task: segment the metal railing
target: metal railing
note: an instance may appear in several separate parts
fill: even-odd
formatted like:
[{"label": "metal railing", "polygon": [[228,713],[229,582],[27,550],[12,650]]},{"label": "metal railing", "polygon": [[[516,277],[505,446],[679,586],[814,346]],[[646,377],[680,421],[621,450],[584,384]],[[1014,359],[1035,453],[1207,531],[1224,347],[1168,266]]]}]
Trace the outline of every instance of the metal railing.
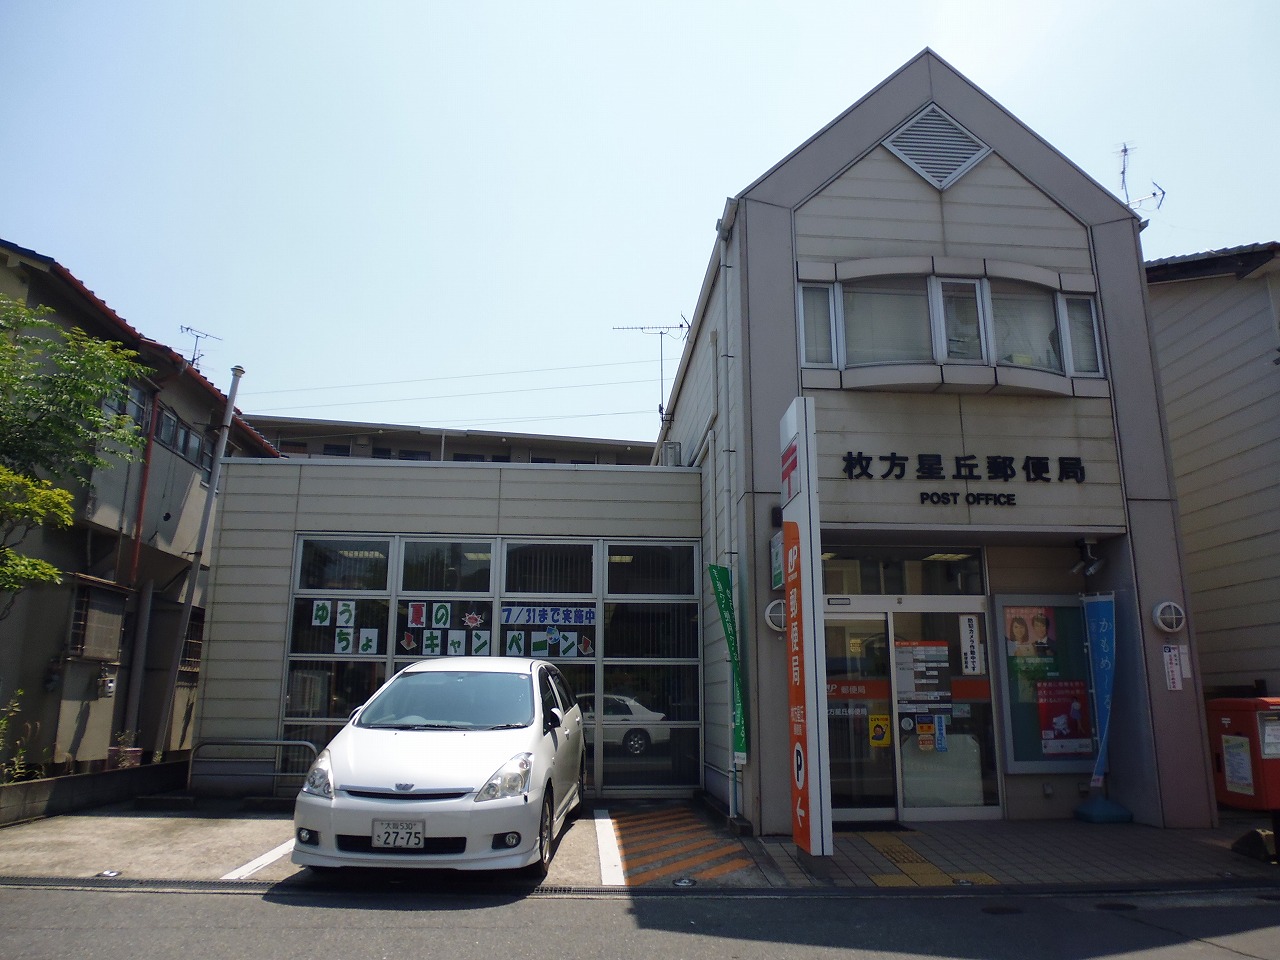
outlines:
[{"label": "metal railing", "polygon": [[[310,754],[310,761],[314,761],[319,752],[310,741],[298,740],[239,738],[201,740],[195,745],[190,752],[186,787],[190,790],[198,752],[207,747],[266,747],[285,748],[298,747],[305,748]],[[262,771],[239,769],[233,772],[200,771],[199,777],[258,778],[271,780],[273,793],[278,781],[284,778],[302,778],[307,771],[282,771],[277,768],[270,771]],[[264,763],[264,758],[215,757],[205,759],[205,763],[241,764]],[[273,762],[273,766],[278,766],[280,754]]]}]

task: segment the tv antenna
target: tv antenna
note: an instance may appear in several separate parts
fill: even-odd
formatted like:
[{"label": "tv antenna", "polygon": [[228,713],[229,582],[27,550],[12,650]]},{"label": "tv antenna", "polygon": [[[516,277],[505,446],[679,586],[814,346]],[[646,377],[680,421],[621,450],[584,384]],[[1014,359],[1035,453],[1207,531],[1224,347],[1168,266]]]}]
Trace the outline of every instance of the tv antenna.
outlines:
[{"label": "tv antenna", "polygon": [[1161,207],[1167,192],[1154,181],[1151,182],[1154,192],[1134,200],[1130,198],[1128,183],[1128,174],[1129,156],[1135,149],[1126,142],[1121,145],[1120,153],[1121,159],[1121,188],[1124,195],[1125,203],[1130,209],[1139,209],[1144,202],[1155,200],[1157,211]]},{"label": "tv antenna", "polygon": [[670,337],[674,339],[677,335],[672,331],[683,331],[682,339],[687,339],[690,327],[686,318],[681,314],[682,323],[675,325],[653,325],[617,327],[611,329],[623,331],[636,331],[646,334],[658,336],[660,369],[660,376],[658,412],[661,421],[664,417],[665,413],[663,404],[665,383],[663,337]]},{"label": "tv antenna", "polygon": [[191,356],[189,361],[193,367],[198,368],[199,361],[203,356],[199,349],[201,339],[208,339],[221,340],[221,338],[206,332],[201,331],[189,326],[180,326],[180,332],[194,336],[194,342]]}]

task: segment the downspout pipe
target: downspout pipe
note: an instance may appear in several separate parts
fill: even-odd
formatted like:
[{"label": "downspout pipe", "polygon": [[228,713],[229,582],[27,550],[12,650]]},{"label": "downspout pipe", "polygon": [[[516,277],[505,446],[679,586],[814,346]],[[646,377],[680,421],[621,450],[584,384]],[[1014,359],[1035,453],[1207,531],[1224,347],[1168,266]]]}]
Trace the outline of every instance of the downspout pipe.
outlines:
[{"label": "downspout pipe", "polygon": [[240,380],[246,370],[238,365],[231,369],[232,380],[227,397],[223,420],[216,443],[206,499],[187,581],[184,602],[174,642],[173,656],[168,679],[164,692],[161,721],[157,728],[155,752],[161,754],[169,747],[169,727],[171,723],[183,650],[191,616],[205,542],[213,509],[230,427],[234,415],[236,394]]}]

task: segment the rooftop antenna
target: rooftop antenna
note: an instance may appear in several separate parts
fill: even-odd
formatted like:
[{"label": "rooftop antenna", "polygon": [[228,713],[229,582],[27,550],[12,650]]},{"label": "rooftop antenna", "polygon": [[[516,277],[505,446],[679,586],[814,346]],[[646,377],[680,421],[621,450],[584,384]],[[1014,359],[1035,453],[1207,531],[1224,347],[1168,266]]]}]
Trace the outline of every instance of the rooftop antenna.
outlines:
[{"label": "rooftop antenna", "polygon": [[665,422],[665,413],[663,403],[665,384],[663,337],[673,337],[677,336],[671,331],[683,331],[682,339],[687,339],[690,326],[686,318],[681,314],[682,323],[675,325],[654,325],[619,327],[611,328],[615,330],[634,331],[658,336],[660,369],[659,399],[658,410],[660,421]]},{"label": "rooftop antenna", "polygon": [[1152,181],[1154,192],[1134,200],[1130,198],[1127,178],[1128,174],[1129,156],[1135,150],[1125,141],[1119,151],[1121,158],[1121,186],[1126,205],[1131,209],[1139,209],[1143,203],[1155,199],[1157,211],[1161,207],[1167,192],[1154,181]]},{"label": "rooftop antenna", "polygon": [[203,355],[199,350],[200,342],[203,339],[208,339],[221,340],[221,338],[206,332],[201,331],[189,326],[181,326],[179,330],[183,333],[192,335],[194,339],[192,354],[189,361],[192,366],[198,369],[199,362]]}]

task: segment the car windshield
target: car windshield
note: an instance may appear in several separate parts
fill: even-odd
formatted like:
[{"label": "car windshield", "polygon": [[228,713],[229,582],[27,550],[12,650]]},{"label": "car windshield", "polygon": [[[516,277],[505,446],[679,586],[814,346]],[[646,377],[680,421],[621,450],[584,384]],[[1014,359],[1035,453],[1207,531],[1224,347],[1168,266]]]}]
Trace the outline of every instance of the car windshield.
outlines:
[{"label": "car windshield", "polygon": [[457,671],[403,672],[363,708],[356,722],[357,726],[369,728],[479,730],[507,729],[529,726],[533,721],[533,700],[531,679],[528,675],[512,673]]}]

